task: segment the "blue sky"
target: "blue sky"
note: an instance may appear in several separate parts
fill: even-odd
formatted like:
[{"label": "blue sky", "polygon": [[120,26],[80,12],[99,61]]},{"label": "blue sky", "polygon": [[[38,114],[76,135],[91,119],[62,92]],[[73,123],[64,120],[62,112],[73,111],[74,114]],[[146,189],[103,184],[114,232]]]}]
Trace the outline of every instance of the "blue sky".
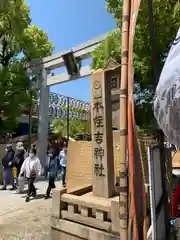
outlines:
[{"label": "blue sky", "polygon": [[[47,32],[50,40],[52,40],[55,47],[55,53],[61,51],[67,50],[84,42],[115,28],[115,22],[112,18],[111,15],[106,12],[105,5],[105,0],[53,0],[49,1],[41,0],[27,0],[31,11],[32,23],[36,24]],[[81,79],[76,81],[70,82],[64,84],[53,86],[51,89],[51,91],[62,94],[77,98],[86,101],[90,101],[90,83],[89,79]]]}]

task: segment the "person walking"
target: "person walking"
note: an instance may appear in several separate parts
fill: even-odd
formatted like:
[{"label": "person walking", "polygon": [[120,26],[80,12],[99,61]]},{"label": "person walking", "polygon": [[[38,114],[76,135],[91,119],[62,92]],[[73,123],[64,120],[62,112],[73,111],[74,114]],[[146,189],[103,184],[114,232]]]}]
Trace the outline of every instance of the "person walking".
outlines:
[{"label": "person walking", "polygon": [[40,176],[41,172],[41,166],[39,158],[36,155],[36,149],[32,149],[29,151],[29,155],[25,160],[22,165],[20,172],[20,176],[22,176],[24,174],[28,181],[28,188],[27,195],[25,201],[28,202],[29,202],[31,194],[34,198],[36,195],[36,189],[34,185],[34,182],[38,175]]},{"label": "person walking", "polygon": [[16,168],[17,171],[16,176],[17,174],[16,179],[16,184],[18,187],[18,177],[20,173],[21,167],[23,163],[26,156],[26,152],[25,150],[22,142],[18,142],[16,146],[16,149],[13,161],[12,162],[12,166]]},{"label": "person walking", "polygon": [[2,190],[6,190],[8,182],[12,184],[12,188],[9,190],[15,190],[16,188],[14,184],[13,178],[12,167],[12,162],[14,158],[14,150],[12,149],[12,145],[11,143],[6,145],[5,154],[3,158],[2,159],[3,172],[3,176],[4,186],[0,189]]},{"label": "person walking", "polygon": [[64,142],[62,150],[60,151],[59,158],[60,165],[62,172],[62,183],[63,187],[66,187],[66,173],[67,157],[67,144],[68,143]]},{"label": "person walking", "polygon": [[49,153],[47,150],[46,160],[44,170],[44,174],[46,180],[48,177],[49,163],[50,158],[49,157]]},{"label": "person walking", "polygon": [[55,180],[57,176],[58,170],[58,159],[56,155],[56,153],[54,149],[50,149],[48,156],[49,158],[48,168],[49,176],[49,181],[47,190],[45,195],[45,199],[47,199],[51,196],[50,195],[51,190],[55,188],[56,187],[55,184]]}]

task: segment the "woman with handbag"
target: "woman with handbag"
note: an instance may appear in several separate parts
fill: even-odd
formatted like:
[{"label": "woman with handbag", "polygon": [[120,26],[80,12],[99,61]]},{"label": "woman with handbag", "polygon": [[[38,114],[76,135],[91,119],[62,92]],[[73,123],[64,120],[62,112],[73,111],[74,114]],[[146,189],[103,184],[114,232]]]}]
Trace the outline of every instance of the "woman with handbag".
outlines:
[{"label": "woman with handbag", "polygon": [[28,181],[28,188],[27,195],[25,201],[28,202],[29,202],[31,194],[34,198],[36,195],[36,189],[34,185],[34,182],[37,176],[41,174],[41,166],[39,158],[36,155],[36,149],[32,148],[29,153],[29,157],[27,157],[23,163],[22,167],[21,168],[20,175],[21,177],[24,173]]}]

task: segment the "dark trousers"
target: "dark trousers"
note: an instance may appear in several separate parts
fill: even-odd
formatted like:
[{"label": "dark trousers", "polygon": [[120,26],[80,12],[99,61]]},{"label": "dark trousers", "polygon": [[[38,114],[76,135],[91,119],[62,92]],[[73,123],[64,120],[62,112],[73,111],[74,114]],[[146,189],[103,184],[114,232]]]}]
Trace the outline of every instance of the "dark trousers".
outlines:
[{"label": "dark trousers", "polygon": [[6,168],[4,169],[3,170],[3,176],[4,182],[4,186],[5,188],[8,184],[12,184],[13,187],[14,185],[13,176],[13,172],[12,168]]},{"label": "dark trousers", "polygon": [[36,189],[34,185],[35,177],[31,177],[27,179],[28,181],[28,187],[27,196],[31,196],[31,194],[36,194]]},{"label": "dark trousers", "polygon": [[56,188],[55,183],[55,178],[49,177],[49,181],[48,186],[46,193],[47,196],[49,196],[52,189]]},{"label": "dark trousers", "polygon": [[66,167],[61,166],[62,174],[62,184],[65,185],[66,183]]},{"label": "dark trousers", "polygon": [[46,180],[48,176],[48,166],[46,165],[44,169],[44,173]]}]

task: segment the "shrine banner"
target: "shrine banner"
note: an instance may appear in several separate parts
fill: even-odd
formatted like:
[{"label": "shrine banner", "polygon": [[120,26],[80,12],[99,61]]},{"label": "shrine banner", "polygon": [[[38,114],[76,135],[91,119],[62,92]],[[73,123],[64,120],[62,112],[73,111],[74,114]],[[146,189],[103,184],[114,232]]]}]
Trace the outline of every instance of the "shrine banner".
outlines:
[{"label": "shrine banner", "polygon": [[156,94],[154,102],[154,114],[157,120],[158,125],[163,131],[170,143],[174,144],[178,147],[180,147],[180,28],[176,37],[176,38],[172,44],[169,54],[167,58],[160,76],[159,82],[156,89]]}]

